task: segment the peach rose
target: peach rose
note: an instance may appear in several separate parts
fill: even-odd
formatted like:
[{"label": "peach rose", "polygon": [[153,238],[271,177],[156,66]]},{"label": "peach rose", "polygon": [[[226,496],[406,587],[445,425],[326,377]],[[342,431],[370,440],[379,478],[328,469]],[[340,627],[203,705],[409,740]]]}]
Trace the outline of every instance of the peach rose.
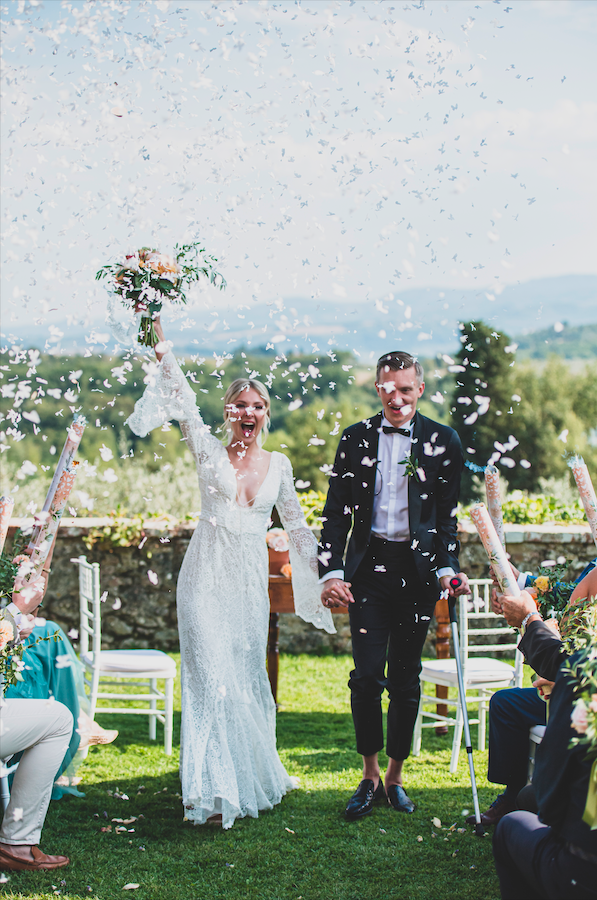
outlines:
[{"label": "peach rose", "polygon": [[4,619],[0,619],[0,652],[4,649],[8,643],[14,640],[14,634],[13,629],[10,623]]}]

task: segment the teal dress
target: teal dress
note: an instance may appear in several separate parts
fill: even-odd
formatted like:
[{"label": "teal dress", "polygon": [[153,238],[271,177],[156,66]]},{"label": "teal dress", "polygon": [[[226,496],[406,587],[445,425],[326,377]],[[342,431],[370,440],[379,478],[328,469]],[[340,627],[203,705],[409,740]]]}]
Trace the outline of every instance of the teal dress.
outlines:
[{"label": "teal dress", "polygon": [[[45,699],[52,697],[66,706],[73,715],[74,727],[69,746],[56,777],[66,774],[71,780],[82,755],[77,756],[80,740],[78,722],[81,709],[88,711],[89,704],[84,690],[83,669],[67,636],[56,622],[46,620],[45,625],[36,626],[25,642],[23,679],[5,690],[6,699]],[[60,799],[65,793],[80,797],[85,796],[72,785],[62,786],[55,784],[53,788],[52,799]],[[49,638],[38,643],[38,638]]]}]

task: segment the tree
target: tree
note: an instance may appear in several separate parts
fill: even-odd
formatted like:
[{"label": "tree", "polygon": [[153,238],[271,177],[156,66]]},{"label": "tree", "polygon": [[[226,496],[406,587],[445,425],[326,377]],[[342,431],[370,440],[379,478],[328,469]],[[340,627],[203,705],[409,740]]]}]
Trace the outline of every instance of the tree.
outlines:
[{"label": "tree", "polygon": [[[512,432],[513,390],[512,364],[514,360],[508,336],[497,332],[481,320],[460,325],[462,347],[456,357],[455,366],[451,368],[456,378],[452,409],[452,424],[461,438],[466,460],[473,466],[484,467],[500,458],[503,452],[495,444],[510,447],[509,439]],[[463,474],[461,492],[462,502],[470,502],[477,493],[474,483],[471,469],[467,468]]]}]

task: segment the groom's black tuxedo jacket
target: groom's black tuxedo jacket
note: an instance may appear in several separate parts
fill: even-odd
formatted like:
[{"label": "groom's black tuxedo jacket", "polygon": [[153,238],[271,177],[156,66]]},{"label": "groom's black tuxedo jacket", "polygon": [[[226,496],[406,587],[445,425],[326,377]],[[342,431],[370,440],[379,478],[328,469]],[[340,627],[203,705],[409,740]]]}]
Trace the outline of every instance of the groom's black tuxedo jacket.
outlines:
[{"label": "groom's black tuxedo jacket", "polygon": [[[418,467],[424,470],[425,480],[409,477],[408,490],[410,535],[417,568],[429,601],[436,602],[438,594],[437,569],[449,566],[459,572],[456,508],[458,500],[463,459],[460,439],[452,428],[437,423],[415,412],[411,455]],[[344,431],[338,447],[323,516],[324,520],[319,549],[319,564],[320,576],[337,569],[343,569],[345,580],[351,582],[365,555],[370,542],[378,447],[382,416],[381,412],[371,418],[353,425]],[[347,537],[352,527],[352,531],[344,564],[343,560]]]}]

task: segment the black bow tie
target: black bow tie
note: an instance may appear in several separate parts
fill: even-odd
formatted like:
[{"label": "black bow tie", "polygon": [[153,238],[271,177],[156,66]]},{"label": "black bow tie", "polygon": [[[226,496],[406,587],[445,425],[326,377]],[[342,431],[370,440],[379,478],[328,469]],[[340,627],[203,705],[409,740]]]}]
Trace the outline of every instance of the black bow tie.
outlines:
[{"label": "black bow tie", "polygon": [[397,433],[410,438],[411,434],[410,429],[393,427],[394,426],[382,426],[384,434],[390,434]]}]

